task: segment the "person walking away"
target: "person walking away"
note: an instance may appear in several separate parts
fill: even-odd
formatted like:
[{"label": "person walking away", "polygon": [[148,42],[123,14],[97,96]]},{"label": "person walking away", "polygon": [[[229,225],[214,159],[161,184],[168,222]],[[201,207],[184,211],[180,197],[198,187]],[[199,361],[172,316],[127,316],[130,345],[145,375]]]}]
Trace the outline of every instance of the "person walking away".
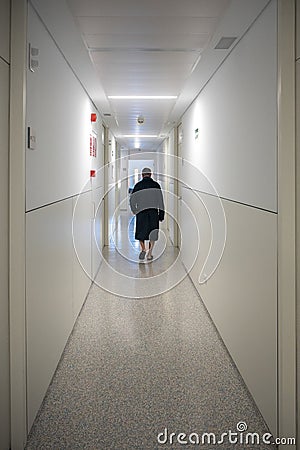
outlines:
[{"label": "person walking away", "polygon": [[137,183],[134,187],[130,199],[130,206],[133,213],[136,217],[135,239],[139,240],[141,249],[139,256],[139,260],[144,260],[146,255],[146,250],[145,241],[149,241],[149,247],[147,255],[147,260],[153,260],[153,248],[155,243],[158,239],[159,226],[159,222],[164,220],[165,211],[164,210],[164,202],[162,192],[159,184],[152,179],[151,169],[145,167],[142,171],[142,180]]}]

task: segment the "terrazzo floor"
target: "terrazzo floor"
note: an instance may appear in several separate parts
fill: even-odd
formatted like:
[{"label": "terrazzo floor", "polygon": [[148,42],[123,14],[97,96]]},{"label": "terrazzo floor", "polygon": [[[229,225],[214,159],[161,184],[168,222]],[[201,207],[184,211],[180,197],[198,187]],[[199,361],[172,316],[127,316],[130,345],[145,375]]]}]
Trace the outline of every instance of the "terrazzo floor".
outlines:
[{"label": "terrazzo floor", "polygon": [[[166,239],[163,246],[157,243],[155,261],[140,263],[136,260],[138,249],[133,242],[122,248],[115,243],[106,250],[105,259],[117,274],[122,267],[131,285],[128,297],[117,294],[118,287],[112,285],[104,290],[100,283],[109,276],[108,271],[104,278],[100,269],[98,280],[92,287],[66,347],[56,372],[31,431],[26,446],[26,450],[38,450],[42,449],[63,450],[88,449],[92,450],[177,449],[183,448],[190,449],[275,449],[270,445],[245,443],[245,433],[257,433],[261,438],[268,430],[246,387],[221,340],[196,290],[180,264],[174,263],[178,260],[178,253]],[[150,279],[160,293],[156,295],[143,297],[141,287],[140,295],[135,298],[131,295],[135,282],[129,277]],[[163,282],[152,279],[163,273],[167,288],[163,291]],[[207,436],[202,440],[204,433],[215,433],[216,443],[212,434],[210,445]],[[166,261],[173,267],[171,275],[166,272]],[[231,431],[234,435],[224,437],[222,442],[221,435]],[[180,283],[174,283],[177,270]],[[233,443],[238,438],[242,444]],[[129,259],[127,250],[132,253]],[[121,276],[120,284],[125,283]],[[248,429],[243,434],[243,427]]]}]

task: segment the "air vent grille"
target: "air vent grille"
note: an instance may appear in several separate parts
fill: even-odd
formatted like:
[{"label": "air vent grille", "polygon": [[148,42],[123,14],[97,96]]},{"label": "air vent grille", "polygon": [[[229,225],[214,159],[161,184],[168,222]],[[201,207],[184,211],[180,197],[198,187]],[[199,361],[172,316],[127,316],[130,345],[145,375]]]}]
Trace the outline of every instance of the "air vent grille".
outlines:
[{"label": "air vent grille", "polygon": [[224,49],[229,49],[237,38],[238,37],[222,37],[214,48],[217,49],[221,49],[226,50]]}]

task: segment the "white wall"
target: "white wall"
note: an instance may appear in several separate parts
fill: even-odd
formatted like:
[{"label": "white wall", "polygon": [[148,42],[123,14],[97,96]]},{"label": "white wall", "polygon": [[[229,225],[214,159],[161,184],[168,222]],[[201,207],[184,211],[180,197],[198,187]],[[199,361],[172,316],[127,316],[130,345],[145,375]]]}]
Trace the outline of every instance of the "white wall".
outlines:
[{"label": "white wall", "polygon": [[104,217],[104,201],[103,201],[105,185],[104,161],[105,143],[105,130],[104,126],[99,124],[97,137],[98,141],[97,158],[92,158],[91,165],[92,169],[96,170],[96,177],[91,179],[92,191],[92,215],[93,215],[91,240],[92,242],[92,265],[91,270],[93,279],[94,279],[98,271],[102,256],[102,249],[104,245],[105,228]]},{"label": "white wall", "polygon": [[177,246],[177,241],[175,236],[176,230],[176,225],[177,217],[176,219],[177,210],[176,205],[177,201],[175,183],[177,160],[175,153],[175,130],[172,130],[167,139],[164,140],[158,148],[156,154],[156,164],[157,180],[159,183],[163,192],[165,209],[165,220],[160,226],[168,231],[169,244]]},{"label": "white wall", "polygon": [[169,233],[171,240],[175,245],[177,244],[176,237],[176,224],[177,216],[176,197],[177,193],[176,182],[176,175],[177,159],[175,149],[175,130],[172,131],[169,137],[168,148],[168,155],[167,159],[168,187],[169,196],[168,207],[168,213],[170,217],[168,224]]},{"label": "white wall", "polygon": [[[275,0],[270,3],[233,50],[182,118],[183,141],[181,150],[183,159],[179,175],[190,189],[182,188],[183,202],[191,206],[195,214],[200,234],[200,249],[195,266],[191,272],[192,278],[234,360],[271,430],[275,433],[277,412],[276,358],[277,268],[277,106],[277,9]],[[221,197],[227,224],[226,247],[221,261],[212,277],[204,284],[199,284],[199,278],[212,236],[208,217],[203,205],[207,206],[213,220],[220,204],[216,192],[205,177],[209,179]],[[192,252],[195,244],[189,233],[188,225],[182,220],[183,241],[190,243],[183,257],[185,261]],[[221,220],[217,220],[214,240],[222,239]],[[198,138],[194,133],[198,127]],[[194,193],[199,192],[200,200]],[[217,259],[217,249],[213,257]]]},{"label": "white wall", "polygon": [[176,181],[177,175],[177,159],[175,145],[175,128],[170,133],[169,137],[164,142],[164,154],[165,156],[164,161],[164,165],[163,174],[165,175],[164,180],[164,185],[165,193],[164,191],[166,216],[165,221],[171,243],[177,247],[177,185]]},{"label": "white wall", "polygon": [[[100,261],[100,256],[94,238],[93,220],[96,214],[96,236],[101,245],[101,236],[103,225],[103,208],[97,209],[97,204],[103,195],[104,183],[103,171],[98,172],[95,178],[90,179],[90,169],[96,170],[103,165],[103,150],[102,127],[99,112],[97,124],[91,124],[90,116],[92,112],[97,112],[79,81],[75,76],[31,5],[29,5],[28,20],[28,42],[39,49],[39,66],[34,73],[27,69],[27,125],[32,127],[36,134],[36,150],[26,149],[26,298],[27,320],[27,380],[28,422],[30,428],[42,401],[74,323],[88,292],[93,276],[97,271]],[[97,157],[90,156],[90,135],[92,131],[97,138]]]},{"label": "white wall", "polygon": [[[277,98],[275,94],[277,86],[276,65],[276,43],[274,23],[274,16],[271,12],[274,3],[253,26],[220,68],[183,118],[185,157],[203,171],[223,197],[272,211],[277,211],[276,184],[276,144]],[[193,180],[192,186],[196,189],[207,191],[198,180]],[[198,127],[200,136],[195,140],[195,131]]]},{"label": "white wall", "polygon": [[128,191],[128,177],[130,176],[128,168],[128,153],[129,153],[127,149],[126,150],[122,149],[120,153],[120,175],[119,179],[121,180],[120,193],[120,200],[121,210],[126,211],[128,210],[129,205],[128,200],[129,202]]},{"label": "white wall", "polygon": [[296,276],[297,282],[296,290],[297,288],[297,372],[298,376],[297,383],[298,388],[297,391],[297,408],[298,414],[297,421],[298,419],[297,427],[298,425],[297,433],[298,443],[300,438],[300,127],[299,123],[300,115],[300,0],[296,0],[296,202],[296,217],[297,225],[296,232],[297,240],[296,244],[297,246],[296,250],[297,272]]},{"label": "white wall", "polygon": [[116,166],[116,142],[114,137],[110,131],[108,133],[107,165],[106,167],[107,175],[107,186],[104,188],[108,191],[105,193],[107,205],[107,210],[108,214],[107,216],[109,233],[108,238],[110,238],[115,226],[112,220],[113,218],[116,219],[115,212],[117,206],[116,188],[116,175],[117,171]]},{"label": "white wall", "polygon": [[1,2],[0,7],[0,96],[1,100],[0,107],[0,134],[1,138],[0,147],[0,202],[1,206],[0,225],[0,284],[1,288],[0,293],[0,400],[0,449],[7,450],[10,448],[10,417],[9,394],[10,389],[9,378],[9,314],[8,291],[8,182],[9,184],[8,175],[9,170],[8,165],[9,109],[9,73],[10,69],[9,48],[10,37],[9,34],[9,25],[10,21],[9,8],[10,2],[7,0]]},{"label": "white wall", "polygon": [[[90,113],[94,111],[91,101],[66,63],[63,57],[53,41],[45,30],[43,25],[30,6],[28,20],[28,41],[34,47],[40,48],[39,67],[34,73],[28,71],[27,99],[27,124],[36,130],[36,150],[27,152],[26,159],[26,171],[31,177],[27,177],[26,192],[26,211],[37,207],[75,195],[84,188],[88,178],[91,165],[89,153]],[[74,133],[74,129],[81,133]]]}]

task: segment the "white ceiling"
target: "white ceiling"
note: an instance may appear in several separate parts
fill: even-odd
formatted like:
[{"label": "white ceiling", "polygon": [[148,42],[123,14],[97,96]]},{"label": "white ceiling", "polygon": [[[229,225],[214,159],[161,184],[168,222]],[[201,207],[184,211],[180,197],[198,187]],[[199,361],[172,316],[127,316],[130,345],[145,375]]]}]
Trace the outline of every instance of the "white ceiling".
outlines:
[{"label": "white ceiling", "polygon": [[[68,4],[97,71],[106,95],[172,95],[179,96],[186,81],[190,75],[201,54],[211,40],[218,23],[230,1],[228,0],[187,0],[183,1],[161,0],[68,0]],[[104,113],[111,113],[116,120],[110,120],[110,126],[116,136],[128,134],[164,135],[171,127],[168,123],[170,114],[177,100],[109,100],[110,111],[100,111]],[[126,147],[132,148],[137,146],[146,150],[156,149],[163,139],[140,139],[136,140],[127,138],[120,140]],[[145,119],[144,125],[137,125],[137,118],[141,114]]]},{"label": "white ceiling", "polygon": [[[156,150],[166,134],[175,124],[209,77],[226,56],[229,50],[214,50],[214,46],[222,36],[235,36],[239,38],[266,4],[267,0],[112,0],[66,0],[99,78],[102,96],[107,97],[102,102],[94,99],[109,126],[121,144],[127,148],[140,148],[144,150]],[[111,95],[174,95],[179,97],[174,100],[123,100],[107,99]],[[144,139],[120,138],[126,134],[135,134],[158,135],[158,138]],[[144,125],[137,125],[137,118],[141,114],[145,119]],[[111,118],[106,116],[111,113]]]}]

